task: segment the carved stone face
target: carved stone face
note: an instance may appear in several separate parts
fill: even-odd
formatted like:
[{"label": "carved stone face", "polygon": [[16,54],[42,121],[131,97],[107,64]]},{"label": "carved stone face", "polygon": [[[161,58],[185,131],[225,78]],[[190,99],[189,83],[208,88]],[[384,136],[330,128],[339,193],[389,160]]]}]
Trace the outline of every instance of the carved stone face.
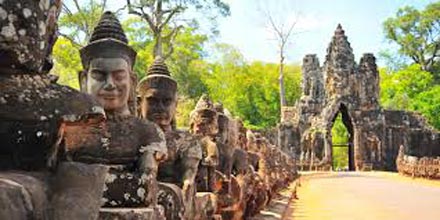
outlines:
[{"label": "carved stone face", "polygon": [[149,88],[146,95],[142,101],[142,116],[152,121],[158,125],[163,129],[170,127],[176,111],[177,103],[177,98],[176,94],[172,91],[170,91],[163,89]]},{"label": "carved stone face", "polygon": [[215,136],[218,132],[218,117],[216,112],[215,111],[207,110],[201,110],[195,115],[191,126],[192,126],[192,132],[195,134],[202,134],[200,135],[215,137]]},{"label": "carved stone face", "polygon": [[87,92],[95,96],[100,103],[104,107],[105,111],[116,112],[124,114],[129,114],[128,103],[129,94],[131,86],[131,81],[130,74],[131,70],[130,66],[126,60],[121,58],[96,58],[91,61],[89,69],[87,73]]}]

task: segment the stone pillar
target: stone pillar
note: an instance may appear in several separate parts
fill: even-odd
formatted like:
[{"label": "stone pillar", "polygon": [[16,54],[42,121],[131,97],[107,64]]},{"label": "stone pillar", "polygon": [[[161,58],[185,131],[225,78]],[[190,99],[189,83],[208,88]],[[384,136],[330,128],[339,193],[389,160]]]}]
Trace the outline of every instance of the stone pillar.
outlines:
[{"label": "stone pillar", "polygon": [[354,155],[354,160],[355,170],[361,170],[363,166],[364,161],[363,154],[364,153],[362,147],[363,142],[362,141],[362,133],[363,131],[361,127],[359,126],[354,126],[354,139],[353,143]]}]

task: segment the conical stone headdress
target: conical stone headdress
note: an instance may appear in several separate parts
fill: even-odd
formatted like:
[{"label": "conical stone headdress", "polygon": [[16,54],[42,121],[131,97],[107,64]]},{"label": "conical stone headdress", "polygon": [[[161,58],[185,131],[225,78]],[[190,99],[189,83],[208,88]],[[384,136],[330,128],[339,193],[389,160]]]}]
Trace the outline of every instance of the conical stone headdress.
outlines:
[{"label": "conical stone headdress", "polygon": [[214,105],[207,94],[203,94],[200,98],[191,114],[190,118],[192,118],[196,116],[197,115],[201,115],[209,117],[214,117],[218,115],[218,114],[214,106]]},{"label": "conical stone headdress", "polygon": [[170,75],[167,65],[161,57],[157,57],[153,63],[149,68],[146,76],[139,83],[137,89],[138,95],[145,96],[149,89],[163,90],[171,93],[176,94],[177,92],[177,83]]},{"label": "conical stone headdress", "polygon": [[136,56],[136,52],[132,48],[128,46],[128,41],[119,21],[113,13],[107,10],[102,16],[98,24],[95,28],[91,37],[89,44],[80,50],[81,59],[84,68],[88,69],[90,62],[93,58],[123,58],[133,66],[135,62]]}]

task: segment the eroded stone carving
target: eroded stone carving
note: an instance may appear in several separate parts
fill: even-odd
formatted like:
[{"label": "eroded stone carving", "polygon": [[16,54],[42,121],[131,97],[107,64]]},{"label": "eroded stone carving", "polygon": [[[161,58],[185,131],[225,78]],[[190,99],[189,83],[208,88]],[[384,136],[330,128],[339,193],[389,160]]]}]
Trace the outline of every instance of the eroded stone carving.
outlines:
[{"label": "eroded stone carving", "polygon": [[[165,159],[167,154],[165,143],[165,136],[158,126],[148,120],[140,120],[134,115],[135,107],[130,108],[130,103],[135,102],[134,95],[136,79],[132,70],[135,60],[136,54],[134,50],[128,46],[126,37],[116,17],[110,12],[105,12],[93,33],[88,45],[80,50],[83,65],[85,70],[80,73],[81,90],[94,96],[104,108],[107,115],[105,126],[107,134],[105,146],[97,146],[93,148],[81,149],[70,156],[76,160],[100,162],[111,167],[106,179],[103,200],[104,207],[146,207],[155,208],[157,201],[157,192],[158,188],[156,178],[159,163]],[[102,213],[102,216],[111,216],[111,213]],[[106,208],[100,212],[106,212]]]},{"label": "eroded stone carving", "polygon": [[219,163],[219,154],[217,146],[215,142],[215,138],[218,132],[218,115],[212,102],[207,95],[203,95],[199,100],[195,108],[190,117],[190,133],[203,136],[202,143],[202,159],[200,163],[196,179],[197,183],[197,192],[216,192],[217,190],[215,186],[216,178],[216,174],[215,170]]},{"label": "eroded stone carving", "polygon": [[[66,161],[66,139],[72,126],[81,126],[87,129],[93,129],[98,137],[102,135],[101,123],[105,116],[103,110],[98,103],[89,96],[78,92],[70,88],[56,84],[56,78],[46,74],[51,68],[50,56],[56,39],[57,19],[62,2],[51,0],[43,1],[20,0],[16,1],[0,1],[0,143],[0,207],[0,219],[67,219],[97,219],[104,179],[108,168],[102,166]],[[72,143],[72,151],[81,146],[88,147],[80,143]]]},{"label": "eroded stone carving", "polygon": [[171,78],[170,73],[163,59],[158,57],[150,67],[146,77],[140,81],[137,90],[140,101],[141,117],[148,119],[159,125],[165,133],[168,152],[168,157],[159,167],[158,180],[164,182],[174,184],[179,187],[182,192],[184,204],[177,204],[177,201],[166,201],[169,205],[164,207],[185,206],[185,212],[177,210],[166,209],[167,219],[179,219],[183,217],[186,219],[194,219],[196,210],[195,203],[195,196],[196,190],[195,179],[197,172],[197,168],[202,157],[200,137],[192,135],[187,132],[178,130],[173,127],[173,121],[175,116],[177,101],[177,83]]}]

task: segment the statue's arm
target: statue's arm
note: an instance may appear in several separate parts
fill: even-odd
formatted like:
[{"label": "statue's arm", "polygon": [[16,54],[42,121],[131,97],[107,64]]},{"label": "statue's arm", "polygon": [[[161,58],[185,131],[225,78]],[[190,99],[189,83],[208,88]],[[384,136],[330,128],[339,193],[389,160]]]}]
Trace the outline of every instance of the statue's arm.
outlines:
[{"label": "statue's arm", "polygon": [[181,162],[183,167],[183,171],[182,178],[183,184],[182,188],[184,192],[193,184],[194,184],[199,164],[202,158],[202,148],[200,140],[199,140],[195,138],[191,138],[192,140],[187,142],[188,146],[189,147],[183,147],[182,158]]},{"label": "statue's arm", "polygon": [[144,173],[152,174],[156,175],[159,163],[165,160],[167,156],[167,150],[166,146],[165,135],[159,127],[153,123],[148,121],[143,121],[144,125],[144,129],[140,135],[142,139],[142,144],[139,150],[140,154],[139,166],[139,170]]}]

